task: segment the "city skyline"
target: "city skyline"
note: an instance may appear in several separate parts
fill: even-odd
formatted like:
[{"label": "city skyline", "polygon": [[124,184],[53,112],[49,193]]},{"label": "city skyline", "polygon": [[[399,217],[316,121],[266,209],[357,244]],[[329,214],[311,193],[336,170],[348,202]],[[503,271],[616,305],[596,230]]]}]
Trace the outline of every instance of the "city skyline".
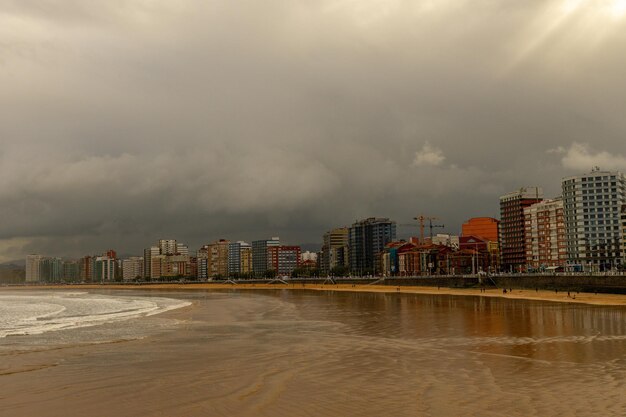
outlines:
[{"label": "city skyline", "polygon": [[[626,176],[618,171],[604,171],[595,166],[590,172],[561,179],[562,196],[545,200],[542,187],[524,187],[500,196],[500,219],[488,217],[473,217],[464,222],[460,235],[433,234],[434,229],[446,227],[435,222],[440,219],[421,215],[415,218],[419,226],[419,237],[404,239],[397,236],[397,222],[388,218],[370,217],[356,221],[349,227],[332,228],[324,233],[320,250],[314,249],[315,262],[307,264],[308,274],[380,274],[384,276],[502,272],[528,272],[565,270],[569,272],[595,271],[600,272],[623,269],[626,259]],[[78,261],[63,261],[58,257],[30,254],[26,260],[26,282],[65,280],[90,282],[95,279],[94,270],[107,281],[120,279],[131,280],[138,278],[156,279],[178,277],[190,277],[194,279],[267,277],[269,271],[288,277],[302,265],[302,246],[286,245],[277,237],[247,242],[220,238],[199,248],[194,258],[187,245],[175,239],[159,239],[158,244],[144,249],[142,257],[119,256],[112,248],[100,256],[86,255]]]},{"label": "city skyline", "polygon": [[[319,252],[324,244],[324,235],[332,229],[349,227],[353,223],[375,218],[377,216],[369,216],[362,219],[357,219],[345,225],[328,225],[316,240],[308,242],[290,242],[290,244],[301,246],[303,251],[312,251]],[[391,219],[398,230],[397,239],[404,241],[408,241],[419,236],[419,220],[414,218],[405,223],[400,222],[395,219]],[[86,255],[97,256],[113,247],[118,248],[119,244],[101,245],[94,250],[71,255],[62,255],[57,252],[33,252],[26,255],[43,255],[47,257],[67,259],[77,259]],[[452,222],[460,225],[458,230],[452,230],[444,225],[437,225],[434,231],[435,235],[439,233],[446,235],[459,236],[464,235],[462,231],[466,221],[478,218],[492,219],[500,221],[502,213],[493,216],[477,215],[472,217],[466,216],[463,220]],[[189,245],[185,238],[175,237],[180,242],[185,242],[185,247],[200,249],[208,243],[225,239],[234,242],[252,242],[256,239],[249,236],[232,238],[227,232],[225,236],[208,238],[200,241],[197,245]],[[499,197],[500,205],[503,198],[520,193],[529,193],[528,197],[534,197],[536,193],[539,198],[544,199],[543,187],[536,187],[521,186]],[[145,246],[133,251],[120,251],[120,258],[125,258],[142,255]],[[8,264],[16,262],[21,265],[24,258],[4,261]],[[592,175],[600,167],[595,167],[587,173],[579,173],[579,175]],[[562,199],[562,195],[558,194],[550,197],[546,197],[546,201],[553,199]],[[572,176],[562,178],[560,184],[564,181]],[[428,236],[428,227],[426,222],[426,236]],[[442,219],[434,218],[436,223]],[[163,236],[159,236],[156,240],[160,240]],[[269,233],[270,236],[278,233]],[[499,205],[498,210],[502,210]]]},{"label": "city skyline", "polygon": [[[543,191],[543,187],[531,187],[523,186],[519,188],[499,197],[500,203],[500,216],[493,217],[485,216],[468,217],[462,221],[462,226],[459,230],[451,232],[442,224],[437,224],[439,218],[433,217],[425,217],[421,220],[417,218],[412,219],[413,223],[398,223],[395,219],[391,219],[394,225],[394,236],[396,236],[395,231],[398,227],[406,232],[397,234],[398,241],[409,241],[418,239],[422,232],[426,237],[435,235],[440,236],[470,236],[474,233],[466,233],[465,229],[467,225],[466,221],[470,221],[477,220],[485,222],[495,221],[499,223],[508,216],[502,204],[508,200],[519,198],[519,196],[524,196],[529,199],[525,209],[519,213],[522,219],[531,213],[526,211],[531,207],[537,210],[541,204],[535,205],[539,202],[548,203],[555,201],[562,201],[563,195],[554,196],[554,200],[551,198],[544,199]],[[348,230],[348,225],[343,226],[335,226],[323,232],[318,238],[318,242],[291,242],[291,244],[297,244],[304,251],[320,252],[328,243],[326,240],[328,234],[338,230]],[[214,241],[225,241],[250,244],[245,241],[253,242],[256,241],[248,236],[243,239],[232,239],[227,235],[219,238],[203,240],[196,248],[199,251],[206,247],[207,243]],[[517,262],[530,265],[533,262],[525,260],[526,256],[524,247],[526,244],[522,235],[519,239],[519,249],[513,249],[514,245],[509,245],[502,254],[507,258],[506,252],[512,250],[525,261]],[[495,239],[497,241],[502,239],[506,240],[508,227],[507,225],[508,219],[501,224],[501,227],[498,233],[502,235]],[[120,259],[136,256],[142,252],[149,250],[144,247],[137,252],[126,252],[121,254]],[[594,167],[590,172],[578,175],[586,176],[592,176],[597,175],[597,172],[603,172],[605,176],[608,171],[600,171],[600,167]],[[81,252],[79,257],[96,255],[104,250],[106,255],[106,250],[101,247],[89,253]],[[77,258],[77,256],[62,256],[48,253],[44,255],[45,257],[71,259]],[[352,226],[363,221],[367,221],[375,219],[374,215],[369,217],[355,221]],[[565,189],[567,180],[575,177],[568,177],[561,180],[562,189]],[[189,254],[189,245],[180,243],[180,239],[178,244],[185,248],[184,253]],[[428,230],[429,219],[434,228]],[[494,241],[494,239],[491,232],[488,240]],[[420,224],[424,225],[424,229],[420,232]],[[28,255],[43,255],[40,253],[32,253]],[[515,226],[513,234],[517,233],[517,226]],[[483,231],[474,236],[482,236]],[[168,250],[167,253],[173,253],[177,251]],[[13,262],[21,263],[21,260],[14,260]],[[563,252],[563,260],[566,259]],[[612,174],[619,173],[619,170]],[[172,243],[178,240],[171,240]],[[159,243],[163,240],[159,238]],[[503,260],[506,266],[506,260]],[[167,240],[163,242],[171,242]]]},{"label": "city skyline", "polygon": [[[458,233],[464,220],[476,216],[498,217],[497,197],[523,186],[542,186],[546,199],[560,195],[560,179],[594,168],[626,171],[626,122],[622,116],[622,72],[626,64],[625,9],[619,1],[479,2],[326,1],[314,2],[216,3],[117,1],[103,3],[40,1],[5,2],[0,9],[0,29],[5,47],[0,52],[0,138],[0,263],[24,258],[27,253],[49,253],[71,258],[113,247],[123,254],[139,254],[144,244],[164,236],[177,236],[193,247],[221,237],[247,240],[277,235],[291,244],[320,242],[323,232],[371,216],[385,216],[404,224],[420,213],[441,218],[448,233]],[[399,228],[398,236],[409,237],[413,231]]]},{"label": "city skyline", "polygon": [[[441,235],[441,240],[446,236],[453,236],[457,238],[460,236],[472,236],[472,233],[467,233],[464,231],[467,225],[466,221],[494,221],[500,224],[497,241],[503,241],[510,240],[507,234],[509,219],[506,208],[508,200],[516,200],[520,198],[526,198],[527,202],[524,209],[519,213],[520,219],[514,220],[513,224],[522,223],[525,217],[530,215],[529,208],[533,208],[536,210],[544,203],[550,203],[554,201],[561,202],[562,206],[563,194],[558,195],[551,198],[544,198],[543,187],[533,187],[523,186],[499,197],[500,205],[500,216],[493,217],[487,216],[482,216],[468,217],[462,221],[462,226],[458,231],[451,232],[442,224],[437,224],[440,219],[436,217],[430,217],[412,218],[413,223],[399,223],[394,219],[386,218],[386,221],[390,221],[394,224],[393,241],[397,236],[397,241],[409,242],[430,236],[431,242],[435,242]],[[507,252],[512,250],[521,261],[512,262],[512,266],[521,264],[530,265],[534,263],[526,258],[525,250],[530,250],[524,236],[517,238],[518,244],[509,243],[501,254],[504,258],[502,259],[503,265],[507,265]],[[316,253],[325,248],[328,233],[338,230],[346,229],[348,225],[342,226],[335,226],[326,230],[319,236],[317,242],[292,242],[290,243],[302,248],[302,251],[312,251]],[[586,173],[581,173],[577,176],[572,176],[561,179],[561,183],[562,191],[570,194],[568,182],[573,178],[582,178],[588,176],[592,178],[600,173],[603,175],[610,174],[618,174],[623,178],[624,174],[619,171],[610,172],[602,170],[596,166]],[[99,248],[89,253],[82,252],[77,256],[65,256],[54,254],[31,253],[27,255],[43,256],[52,259],[56,258],[70,260],[85,256],[98,256],[97,254],[104,253],[104,256],[108,256],[108,251],[116,252],[112,249],[105,249]],[[209,242],[236,242],[248,244],[256,241],[248,236],[243,239],[231,239],[228,235],[213,239],[205,239],[196,247],[198,252],[204,249]],[[119,259],[137,256],[141,252],[151,249],[145,247],[138,252],[125,252],[120,255]],[[356,220],[352,223],[352,227],[359,223],[377,219],[374,215],[365,218]],[[178,240],[180,246],[184,248],[184,254],[190,254],[189,245]],[[623,232],[621,229],[626,227],[626,223],[621,220],[615,220],[616,224],[620,223],[619,228],[620,237]],[[14,263],[21,264],[22,260],[12,260],[4,264],[9,264]],[[173,240],[162,240],[160,236],[159,242],[177,242],[177,238]],[[398,227],[405,230],[405,233],[395,234]],[[513,231],[515,237],[519,226],[515,225]],[[166,253],[172,253],[180,251],[167,250]],[[563,260],[570,259],[565,257],[564,250],[562,254]],[[619,204],[614,209],[619,212]],[[580,214],[582,217],[582,208],[580,208]],[[486,240],[493,240],[493,236]],[[516,207],[515,203],[511,208]],[[519,249],[512,249],[517,246]],[[431,226],[429,231],[429,221]],[[483,236],[481,234],[473,236]],[[619,241],[624,241],[621,237]],[[530,227],[526,224],[525,228]],[[586,194],[588,191],[582,191]],[[585,218],[589,217],[585,214]],[[536,247],[533,251],[537,251]],[[422,228],[420,231],[420,224]],[[274,239],[280,239],[276,237]]]}]

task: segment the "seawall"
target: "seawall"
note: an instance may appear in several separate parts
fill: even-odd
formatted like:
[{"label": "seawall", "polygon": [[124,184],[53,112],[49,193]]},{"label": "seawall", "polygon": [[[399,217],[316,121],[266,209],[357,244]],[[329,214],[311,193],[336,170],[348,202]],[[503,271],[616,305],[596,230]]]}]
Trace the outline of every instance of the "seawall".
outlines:
[{"label": "seawall", "polygon": [[[432,276],[404,277],[400,278],[390,277],[384,279],[370,278],[352,278],[348,277],[334,278],[335,282],[344,284],[365,285],[376,283],[377,285],[458,288],[494,287],[498,288],[539,290],[618,294],[626,294],[626,275],[548,275],[514,274],[512,275],[478,276]],[[294,278],[287,281],[291,283],[323,283],[326,279],[312,279]],[[268,282],[260,280],[254,282],[261,283]]]},{"label": "seawall", "polygon": [[[349,277],[319,278],[261,279],[228,281],[216,280],[207,282],[207,284],[257,284],[261,285],[284,284],[294,285],[303,284],[319,285],[334,284],[365,286],[426,287],[434,288],[467,289],[472,288],[534,290],[596,293],[613,294],[626,294],[626,275],[546,275],[514,274],[512,275],[476,276],[429,276],[407,277]],[[3,284],[7,288],[31,287],[35,288],[43,286],[65,287],[69,285],[78,287],[95,285],[100,286],[116,286],[132,288],[138,286],[164,287],[168,285],[178,285],[183,287],[189,285],[202,284],[202,282],[186,280],[163,282],[121,282],[62,284],[45,283],[37,284]]]}]

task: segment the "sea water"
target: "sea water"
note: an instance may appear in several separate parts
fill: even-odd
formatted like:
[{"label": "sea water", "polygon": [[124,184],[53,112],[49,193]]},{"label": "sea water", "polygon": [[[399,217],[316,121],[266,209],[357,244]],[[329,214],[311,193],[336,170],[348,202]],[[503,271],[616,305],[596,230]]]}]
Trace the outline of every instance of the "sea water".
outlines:
[{"label": "sea water", "polygon": [[190,305],[190,302],[162,297],[145,297],[114,295],[91,294],[86,292],[71,292],[24,292],[0,293],[0,337],[38,335],[49,332],[94,326],[157,314],[170,310]]},{"label": "sea water", "polygon": [[[242,291],[235,288],[229,291],[162,291],[159,295],[193,302],[193,307],[166,314],[74,329],[0,339],[0,416],[25,417],[44,415],[48,417],[89,416],[146,417],[232,416],[251,417],[335,416],[484,417],[626,416],[626,308],[495,298],[428,295],[302,291],[292,290]],[[154,292],[110,291],[109,302],[120,297],[148,301]],[[172,318],[180,321],[153,331],[148,327]],[[36,346],[27,353],[20,349],[22,345]],[[3,343],[13,343],[3,354]]]}]

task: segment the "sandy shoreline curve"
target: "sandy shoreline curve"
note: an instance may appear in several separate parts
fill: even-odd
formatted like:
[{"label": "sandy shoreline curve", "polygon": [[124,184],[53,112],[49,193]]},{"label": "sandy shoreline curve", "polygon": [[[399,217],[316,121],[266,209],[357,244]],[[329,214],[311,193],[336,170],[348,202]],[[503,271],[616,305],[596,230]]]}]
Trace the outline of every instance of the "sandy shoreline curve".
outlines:
[{"label": "sandy shoreline curve", "polygon": [[335,291],[416,294],[466,296],[491,297],[526,300],[572,303],[611,306],[626,306],[626,295],[618,294],[599,294],[540,290],[514,289],[505,293],[500,289],[486,289],[482,291],[478,288],[461,288],[410,286],[369,285],[337,284],[304,284],[300,283],[288,284],[277,283],[268,284],[239,283],[235,284],[210,282],[208,283],[196,283],[180,284],[176,283],[160,284],[143,284],[139,285],[125,284],[121,285],[111,284],[101,285],[93,284],[18,286],[12,286],[0,287],[0,290],[85,290],[93,289],[157,291],[162,290],[297,290],[320,291]]}]

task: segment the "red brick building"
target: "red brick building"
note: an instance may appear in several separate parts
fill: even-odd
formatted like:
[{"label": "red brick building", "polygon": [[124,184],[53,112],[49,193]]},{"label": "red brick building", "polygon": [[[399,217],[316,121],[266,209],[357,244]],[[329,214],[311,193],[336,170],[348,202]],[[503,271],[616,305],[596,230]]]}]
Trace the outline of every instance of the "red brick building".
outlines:
[{"label": "red brick building", "polygon": [[524,208],[528,207],[543,200],[542,191],[540,187],[527,187],[500,197],[500,211],[501,215],[500,230],[500,247],[501,269],[506,272],[521,272],[526,270],[526,264]]},{"label": "red brick building", "polygon": [[293,271],[295,269],[300,266],[301,250],[300,246],[274,246],[267,248],[267,254],[268,270],[273,270],[279,275],[290,275]]}]

